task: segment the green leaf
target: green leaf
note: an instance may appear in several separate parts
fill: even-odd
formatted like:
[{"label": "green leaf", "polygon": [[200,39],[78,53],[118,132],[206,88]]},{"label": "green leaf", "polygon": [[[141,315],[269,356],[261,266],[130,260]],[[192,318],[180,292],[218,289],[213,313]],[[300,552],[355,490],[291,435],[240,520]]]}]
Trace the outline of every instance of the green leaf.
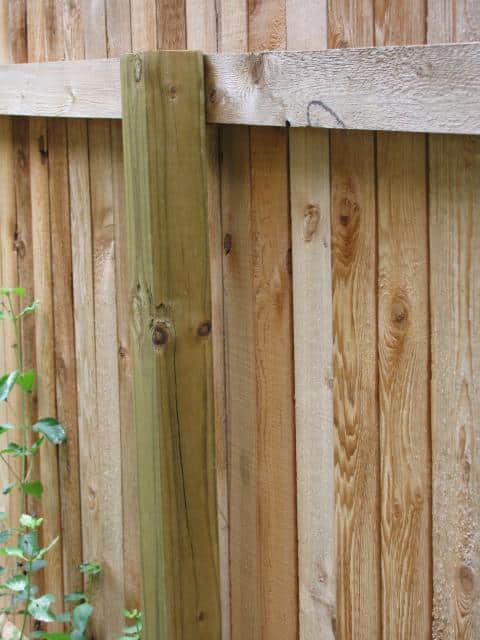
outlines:
[{"label": "green leaf", "polygon": [[6,374],[0,377],[0,401],[3,401],[7,399],[19,375],[19,370],[14,371]]},{"label": "green leaf", "polygon": [[15,557],[19,558],[23,560],[27,560],[27,559],[23,554],[22,550],[19,548],[10,548],[2,547],[4,548],[0,548],[0,556]]},{"label": "green leaf", "polygon": [[66,435],[63,426],[54,418],[47,417],[40,420],[32,427],[33,431],[42,433],[52,444],[59,445],[66,441]]},{"label": "green leaf", "polygon": [[0,319],[4,319],[8,317],[9,315],[6,311],[0,310]]},{"label": "green leaf", "polygon": [[3,486],[2,493],[4,495],[8,495],[15,486],[15,483],[9,483]]},{"label": "green leaf", "polygon": [[4,530],[0,531],[0,544],[3,544],[8,538],[9,537],[11,532],[8,530]]},{"label": "green leaf", "polygon": [[35,560],[30,563],[29,564],[29,571],[30,573],[34,573],[34,572],[44,568],[47,564],[48,563],[44,560]]},{"label": "green leaf", "polygon": [[16,592],[20,592],[26,589],[28,584],[28,580],[26,576],[22,574],[17,574],[8,579],[5,583],[5,586],[9,589]]},{"label": "green leaf", "polygon": [[[78,634],[83,634],[85,631],[89,620],[93,612],[93,608],[90,604],[86,602],[76,606],[73,611],[73,629],[77,634],[77,636],[81,638],[83,636],[78,636]],[[72,638],[74,637],[72,634]]]},{"label": "green leaf", "polygon": [[133,634],[135,635],[124,635],[117,639],[120,640],[140,640],[140,635],[138,635],[138,633]]},{"label": "green leaf", "polygon": [[19,314],[19,317],[29,314],[35,311],[39,304],[39,300],[33,300],[30,304],[25,307]]},{"label": "green leaf", "polygon": [[0,291],[0,295],[5,296],[12,294],[16,295],[20,297],[24,296],[26,293],[25,289],[21,287],[16,287],[12,288],[1,288]]},{"label": "green leaf", "polygon": [[27,608],[28,613],[37,621],[50,622],[55,622],[55,615],[50,611],[50,606],[54,600],[54,596],[49,594],[48,594],[32,600],[29,604]]},{"label": "green leaf", "polygon": [[0,435],[14,428],[14,425],[13,425],[9,423],[3,423],[1,424],[0,425]]},{"label": "green leaf", "polygon": [[18,457],[27,455],[27,450],[22,446],[17,443],[13,442],[9,442],[6,448],[2,449],[0,453],[5,454],[12,455]]},{"label": "green leaf", "polygon": [[31,532],[22,534],[18,536],[18,545],[21,549],[23,554],[29,558],[35,558],[39,552],[38,535],[37,531],[31,531]]},{"label": "green leaf", "polygon": [[33,497],[39,498],[43,495],[43,485],[38,481],[34,481],[30,482],[22,483],[21,486],[22,490],[25,494],[35,496]]},{"label": "green leaf", "polygon": [[27,392],[31,392],[33,384],[35,377],[35,373],[33,369],[32,369],[18,375],[16,382],[23,390]]},{"label": "green leaf", "polygon": [[32,529],[36,529],[40,526],[43,521],[43,518],[35,518],[27,514],[22,514],[19,520],[21,526],[27,528]]}]

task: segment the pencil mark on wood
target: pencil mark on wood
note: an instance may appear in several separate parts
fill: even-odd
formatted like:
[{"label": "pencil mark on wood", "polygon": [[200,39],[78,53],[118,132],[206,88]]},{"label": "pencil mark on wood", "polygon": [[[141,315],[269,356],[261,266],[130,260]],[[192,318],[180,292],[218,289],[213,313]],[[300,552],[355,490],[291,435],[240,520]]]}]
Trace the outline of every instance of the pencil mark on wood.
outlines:
[{"label": "pencil mark on wood", "polygon": [[343,128],[347,128],[344,122],[336,113],[336,112],[327,105],[321,100],[312,100],[308,103],[307,110],[307,118],[308,126],[313,126],[312,123],[311,113],[312,107],[317,106],[321,107],[325,111],[331,115],[335,120],[339,127]]}]

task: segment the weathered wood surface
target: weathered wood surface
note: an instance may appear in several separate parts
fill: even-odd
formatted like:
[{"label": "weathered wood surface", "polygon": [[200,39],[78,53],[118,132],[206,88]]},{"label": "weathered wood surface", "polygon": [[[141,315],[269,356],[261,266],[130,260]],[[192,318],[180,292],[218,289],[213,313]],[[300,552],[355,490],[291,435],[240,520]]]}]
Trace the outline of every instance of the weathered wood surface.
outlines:
[{"label": "weathered wood surface", "polygon": [[[207,74],[207,118],[210,123],[288,126],[404,131],[459,133],[480,133],[479,97],[480,93],[480,44],[473,43],[420,46],[377,47],[309,52],[268,52],[244,54],[210,54],[205,57]],[[0,65],[0,114],[104,118],[121,118],[118,59],[46,63],[40,65]]]},{"label": "weathered wood surface", "polygon": [[215,450],[212,370],[211,311],[206,180],[207,163],[206,154],[202,54],[167,52],[125,56],[122,63],[126,196],[128,220],[129,264],[129,303],[131,311],[131,350],[134,392],[134,420],[136,427],[139,468],[140,531],[143,586],[143,605],[147,640],[193,638],[213,640],[220,638],[221,628],[218,571],[218,544],[215,490]]},{"label": "weathered wood surface", "polygon": [[[333,386],[336,433],[335,465],[336,493],[337,631],[340,638],[354,638],[360,640],[379,640],[381,636],[380,522],[378,516],[380,505],[380,444],[378,424],[377,355],[376,262],[377,258],[375,180],[375,134],[367,132],[351,132],[335,130],[330,134],[332,209],[332,246],[334,365]],[[370,0],[360,0],[355,6],[348,0],[330,0],[328,21],[329,47],[368,46],[374,43],[373,7]]]},{"label": "weathered wood surface", "polygon": [[[378,383],[381,472],[381,506],[382,632],[384,638],[431,638],[432,575],[431,570],[431,458],[429,375],[429,342],[430,338],[428,273],[429,269],[428,234],[427,161],[425,136],[411,134],[377,133],[378,281],[377,285],[378,311]],[[380,0],[376,6],[376,15],[381,21],[376,30],[376,44],[389,45],[401,43],[414,44],[425,42],[426,8],[424,0],[405,0],[392,11]]]},{"label": "weathered wood surface", "polygon": [[[433,135],[429,137],[429,193],[430,283],[431,347],[432,379],[431,384],[433,568],[433,636],[435,640],[473,640],[480,637],[480,462],[478,453],[480,444],[480,222],[477,205],[480,197],[480,138]],[[428,4],[428,39],[429,43],[478,40],[480,36],[480,4],[471,0],[443,0],[439,2],[430,0]]]},{"label": "weathered wood surface", "polygon": [[292,53],[287,52],[213,56],[206,57],[208,106],[207,118],[210,122],[286,126],[308,126],[347,129],[473,133],[480,131],[479,95],[480,89],[480,58],[478,44],[351,49]]},{"label": "weathered wood surface", "polygon": [[[314,640],[320,636],[326,640],[334,638],[337,618],[336,600],[335,497],[333,402],[332,385],[332,301],[329,133],[321,130],[292,129],[289,133],[290,197],[291,217],[293,315],[294,339],[297,503],[299,598],[299,635],[302,640]],[[313,49],[327,46],[327,2],[290,0],[287,4],[287,43],[289,50],[304,47]]]},{"label": "weathered wood surface", "polygon": [[7,65],[0,66],[0,113],[10,115],[92,118],[121,118],[120,71],[120,62],[118,58],[108,59],[83,60]]}]

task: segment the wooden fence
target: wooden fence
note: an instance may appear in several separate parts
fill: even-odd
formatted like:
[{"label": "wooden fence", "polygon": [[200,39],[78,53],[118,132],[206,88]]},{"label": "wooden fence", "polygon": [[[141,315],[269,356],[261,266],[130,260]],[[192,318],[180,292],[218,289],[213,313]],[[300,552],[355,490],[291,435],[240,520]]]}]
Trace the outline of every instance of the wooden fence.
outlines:
[{"label": "wooden fence", "polygon": [[[61,528],[63,542],[46,573],[46,587],[57,595],[80,587],[76,567],[82,559],[101,560],[105,569],[93,631],[98,640],[116,638],[122,606],[139,604],[140,574],[151,577],[150,560],[163,570],[148,587],[167,586],[167,592],[145,603],[169,637],[238,640],[476,638],[480,635],[480,475],[478,470],[480,337],[480,219],[476,211],[480,193],[480,141],[477,137],[233,126],[207,127],[205,159],[192,142],[191,169],[165,191],[156,188],[150,172],[124,177],[121,122],[0,118],[1,283],[20,283],[41,300],[40,313],[22,336],[39,372],[38,411],[58,415],[68,428],[68,449],[58,460],[41,458],[40,475],[55,491],[43,510],[52,532]],[[21,62],[116,56],[130,50],[185,47],[209,51],[283,50],[480,40],[480,7],[461,0],[348,1],[178,2],[5,0],[0,6],[0,62]],[[192,203],[194,227],[178,219],[182,240],[176,245],[174,218],[160,217],[151,237],[160,243],[139,251],[148,234],[140,224],[134,251],[155,282],[156,315],[148,336],[174,361],[154,359],[145,381],[167,380],[159,398],[144,395],[145,417],[175,410],[195,424],[188,407],[205,401],[200,425],[216,424],[204,432],[152,433],[152,442],[139,439],[141,483],[137,486],[133,399],[135,393],[139,428],[138,398],[143,392],[138,366],[142,343],[129,340],[150,301],[141,272],[137,297],[126,284],[129,264],[125,186],[130,210],[136,204],[167,194],[184,215],[200,166],[205,168],[204,198]],[[170,286],[193,298],[180,331],[194,331],[195,372],[205,372],[204,386],[192,386],[172,400],[176,364],[188,382],[188,360],[172,340]],[[160,122],[131,119],[144,129],[126,135],[126,156],[131,163],[145,132],[159,141],[145,169],[173,173],[160,140]],[[187,503],[198,488],[217,506],[218,530],[210,529],[212,505]],[[199,243],[209,233],[210,263],[201,266]],[[2,334],[1,365],[8,369],[10,336]],[[155,281],[167,254],[171,280]],[[152,97],[140,92],[130,108],[141,110]],[[200,267],[191,278],[179,277],[181,264]],[[208,203],[208,230],[196,217]],[[219,567],[203,553],[211,544]],[[183,492],[184,508],[168,499]],[[202,582],[180,583],[189,572]],[[177,101],[175,82],[171,82],[169,100]],[[166,477],[154,476],[173,460]],[[199,508],[198,522],[184,517]],[[211,272],[211,291],[202,275]],[[158,637],[151,626],[148,640]]]}]

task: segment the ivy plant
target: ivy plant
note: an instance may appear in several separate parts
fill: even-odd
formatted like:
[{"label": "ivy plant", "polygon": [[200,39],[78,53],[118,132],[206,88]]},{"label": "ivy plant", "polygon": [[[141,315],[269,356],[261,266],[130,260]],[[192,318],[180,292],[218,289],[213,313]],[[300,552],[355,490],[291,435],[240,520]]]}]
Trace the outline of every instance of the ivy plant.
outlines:
[{"label": "ivy plant", "polygon": [[[66,442],[65,429],[54,417],[46,416],[32,421],[32,393],[35,382],[35,370],[25,368],[22,344],[22,324],[27,316],[33,313],[39,304],[36,300],[22,306],[25,291],[22,287],[0,289],[0,320],[11,323],[14,335],[15,369],[0,376],[0,401],[6,402],[11,414],[15,415],[17,403],[19,408],[17,423],[0,423],[0,434],[7,434],[8,441],[0,450],[0,461],[8,468],[10,481],[1,489],[4,495],[19,492],[22,514],[17,523],[7,523],[7,514],[0,512],[0,559],[4,560],[5,567],[0,567],[0,612],[21,621],[17,634],[18,640],[25,640],[28,628],[33,628],[29,638],[52,640],[84,640],[89,620],[93,612],[91,601],[93,589],[102,569],[98,564],[86,562],[78,568],[86,577],[86,588],[84,592],[72,593],[65,596],[66,612],[54,613],[54,596],[50,594],[39,594],[34,575],[46,566],[49,552],[59,540],[58,536],[43,546],[39,543],[43,519],[29,512],[29,498],[41,499],[45,489],[40,481],[34,477],[34,460],[43,446],[60,446]],[[43,629],[53,622],[63,623],[68,632],[51,632]],[[11,397],[16,389],[22,396],[14,407],[10,405]]]},{"label": "ivy plant", "polygon": [[[29,498],[41,499],[45,490],[42,484],[34,475],[34,460],[43,446],[62,446],[66,440],[65,428],[55,418],[48,416],[32,421],[32,394],[35,382],[35,370],[26,368],[22,344],[22,323],[39,305],[35,300],[23,306],[22,301],[26,291],[20,287],[10,288],[0,288],[0,320],[10,322],[14,332],[15,369],[0,376],[0,402],[5,402],[13,415],[16,407],[10,405],[11,396],[16,390],[21,394],[17,424],[0,422],[0,435],[6,434],[7,444],[0,448],[0,462],[8,468],[10,481],[1,489],[4,495],[19,492],[22,514],[17,523],[8,523],[7,514],[0,511],[0,559],[6,566],[0,566],[0,613],[16,616],[21,622],[15,640],[26,640],[26,633],[30,626],[33,630],[28,637],[43,640],[85,640],[89,621],[93,613],[92,597],[102,570],[101,565],[93,562],[83,562],[78,569],[85,577],[85,591],[68,593],[64,598],[66,611],[59,613],[54,612],[55,597],[50,594],[39,594],[35,574],[46,566],[49,552],[60,539],[56,537],[44,546],[39,545],[40,532],[43,519],[29,512]],[[123,614],[129,623],[123,627],[123,634],[119,640],[141,640],[143,630],[140,611],[124,609]],[[62,623],[66,630],[62,632],[48,632],[48,623]]]}]

